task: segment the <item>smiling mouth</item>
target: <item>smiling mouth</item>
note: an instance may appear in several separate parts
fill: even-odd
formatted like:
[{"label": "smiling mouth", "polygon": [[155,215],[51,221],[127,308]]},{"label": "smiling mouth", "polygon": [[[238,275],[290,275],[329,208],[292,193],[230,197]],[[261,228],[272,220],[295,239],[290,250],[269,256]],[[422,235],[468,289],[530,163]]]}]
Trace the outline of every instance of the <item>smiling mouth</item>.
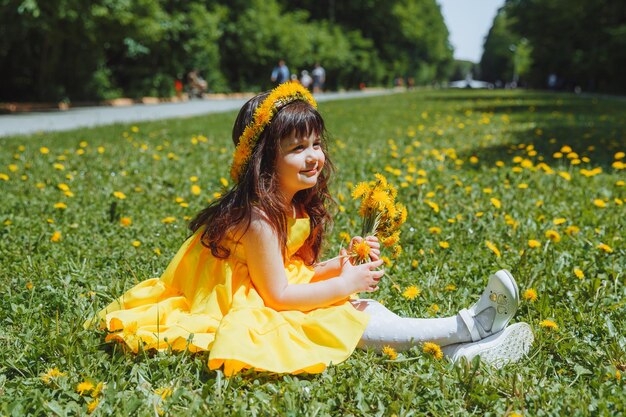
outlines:
[{"label": "smiling mouth", "polygon": [[302,174],[309,175],[311,176],[316,174],[317,172],[317,168],[313,168],[309,170],[305,170],[301,171]]}]

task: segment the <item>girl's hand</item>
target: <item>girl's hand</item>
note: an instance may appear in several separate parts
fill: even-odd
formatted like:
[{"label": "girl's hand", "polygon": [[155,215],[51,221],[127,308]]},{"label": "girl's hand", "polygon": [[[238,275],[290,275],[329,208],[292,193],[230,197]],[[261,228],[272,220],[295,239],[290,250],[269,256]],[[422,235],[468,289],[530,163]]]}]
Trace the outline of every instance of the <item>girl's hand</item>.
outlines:
[{"label": "girl's hand", "polygon": [[342,259],[341,263],[342,265],[340,277],[342,278],[347,286],[349,293],[361,292],[363,291],[372,292],[377,290],[379,281],[384,274],[384,270],[377,270],[383,263],[382,259],[358,265],[353,265],[349,260],[348,252],[342,248],[341,253]]},{"label": "girl's hand", "polygon": [[[368,245],[370,247],[370,251],[369,255],[372,261],[376,261],[380,259],[380,244],[378,238],[375,236],[366,236],[365,241]],[[356,236],[351,239],[348,250],[352,254],[352,248],[357,244],[363,241],[363,238],[359,236]]]}]

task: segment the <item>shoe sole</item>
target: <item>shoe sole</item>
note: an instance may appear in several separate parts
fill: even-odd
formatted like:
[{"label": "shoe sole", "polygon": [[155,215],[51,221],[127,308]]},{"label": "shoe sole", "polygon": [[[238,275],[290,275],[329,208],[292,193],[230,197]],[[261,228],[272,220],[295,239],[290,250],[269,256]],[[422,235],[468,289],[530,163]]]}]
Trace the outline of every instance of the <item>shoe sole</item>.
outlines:
[{"label": "shoe sole", "polygon": [[526,323],[516,323],[507,327],[500,332],[479,341],[474,346],[468,347],[468,351],[463,353],[457,352],[460,357],[464,357],[470,361],[476,356],[481,356],[481,361],[498,369],[501,368],[507,364],[519,361],[523,356],[527,354],[534,340],[534,336],[531,327]]}]

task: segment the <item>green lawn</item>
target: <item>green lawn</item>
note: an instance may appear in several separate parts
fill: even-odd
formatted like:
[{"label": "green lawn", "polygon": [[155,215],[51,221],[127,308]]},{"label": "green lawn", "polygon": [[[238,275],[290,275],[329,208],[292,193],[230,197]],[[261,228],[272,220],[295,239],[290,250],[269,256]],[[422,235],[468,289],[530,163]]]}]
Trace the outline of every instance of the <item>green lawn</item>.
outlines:
[{"label": "green lawn", "polygon": [[[330,153],[338,171],[333,186],[337,199],[336,220],[327,249],[328,257],[336,254],[342,242],[341,232],[356,233],[360,225],[350,193],[352,185],[383,172],[399,189],[398,200],[407,204],[410,216],[402,231],[403,253],[388,266],[386,280],[374,297],[399,314],[423,317],[448,316],[476,301],[490,273],[500,268],[510,268],[529,299],[534,289],[538,298],[524,300],[515,320],[529,322],[537,337],[528,359],[497,371],[479,363],[457,365],[425,355],[418,346],[396,358],[357,350],[349,360],[319,375],[299,376],[244,373],[229,379],[206,368],[207,355],[148,353],[133,356],[103,342],[103,334],[81,329],[82,321],[139,281],[160,275],[188,233],[185,223],[223,188],[220,178],[228,178],[232,146],[230,132],[235,113],[0,139],[0,415],[86,415],[93,396],[76,392],[80,382],[103,383],[93,415],[381,415],[613,415],[625,415],[626,382],[620,376],[626,369],[626,284],[625,201],[626,102],[526,92],[424,91],[373,98],[324,103],[319,106],[331,133]],[[420,295],[412,299],[402,296],[409,286],[419,287]],[[45,377],[55,367],[61,375]]]}]

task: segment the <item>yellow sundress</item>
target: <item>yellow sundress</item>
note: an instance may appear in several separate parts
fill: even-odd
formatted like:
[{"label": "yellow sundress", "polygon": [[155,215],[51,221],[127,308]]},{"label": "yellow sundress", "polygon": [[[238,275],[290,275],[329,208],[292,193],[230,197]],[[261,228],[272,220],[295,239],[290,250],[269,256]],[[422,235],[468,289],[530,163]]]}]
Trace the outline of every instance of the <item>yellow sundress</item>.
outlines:
[{"label": "yellow sundress", "polygon": [[[277,311],[267,307],[250,280],[246,259],[255,254],[246,254],[242,245],[230,240],[226,241],[232,253],[227,260],[215,258],[200,241],[202,228],[185,242],[160,278],[149,279],[137,285],[97,314],[96,319],[108,333],[106,340],[122,342],[135,353],[139,349],[175,350],[210,351],[208,365],[211,370],[223,367],[225,375],[231,375],[247,368],[278,373],[320,373],[331,363],[336,364],[347,359],[356,346],[368,323],[369,315],[356,310],[347,299],[334,305],[305,312],[297,311]],[[305,241],[311,231],[308,217],[288,220],[287,260],[285,270],[289,283],[309,283],[315,272],[298,258],[293,256]],[[87,321],[84,327],[89,327],[94,321]]]}]

